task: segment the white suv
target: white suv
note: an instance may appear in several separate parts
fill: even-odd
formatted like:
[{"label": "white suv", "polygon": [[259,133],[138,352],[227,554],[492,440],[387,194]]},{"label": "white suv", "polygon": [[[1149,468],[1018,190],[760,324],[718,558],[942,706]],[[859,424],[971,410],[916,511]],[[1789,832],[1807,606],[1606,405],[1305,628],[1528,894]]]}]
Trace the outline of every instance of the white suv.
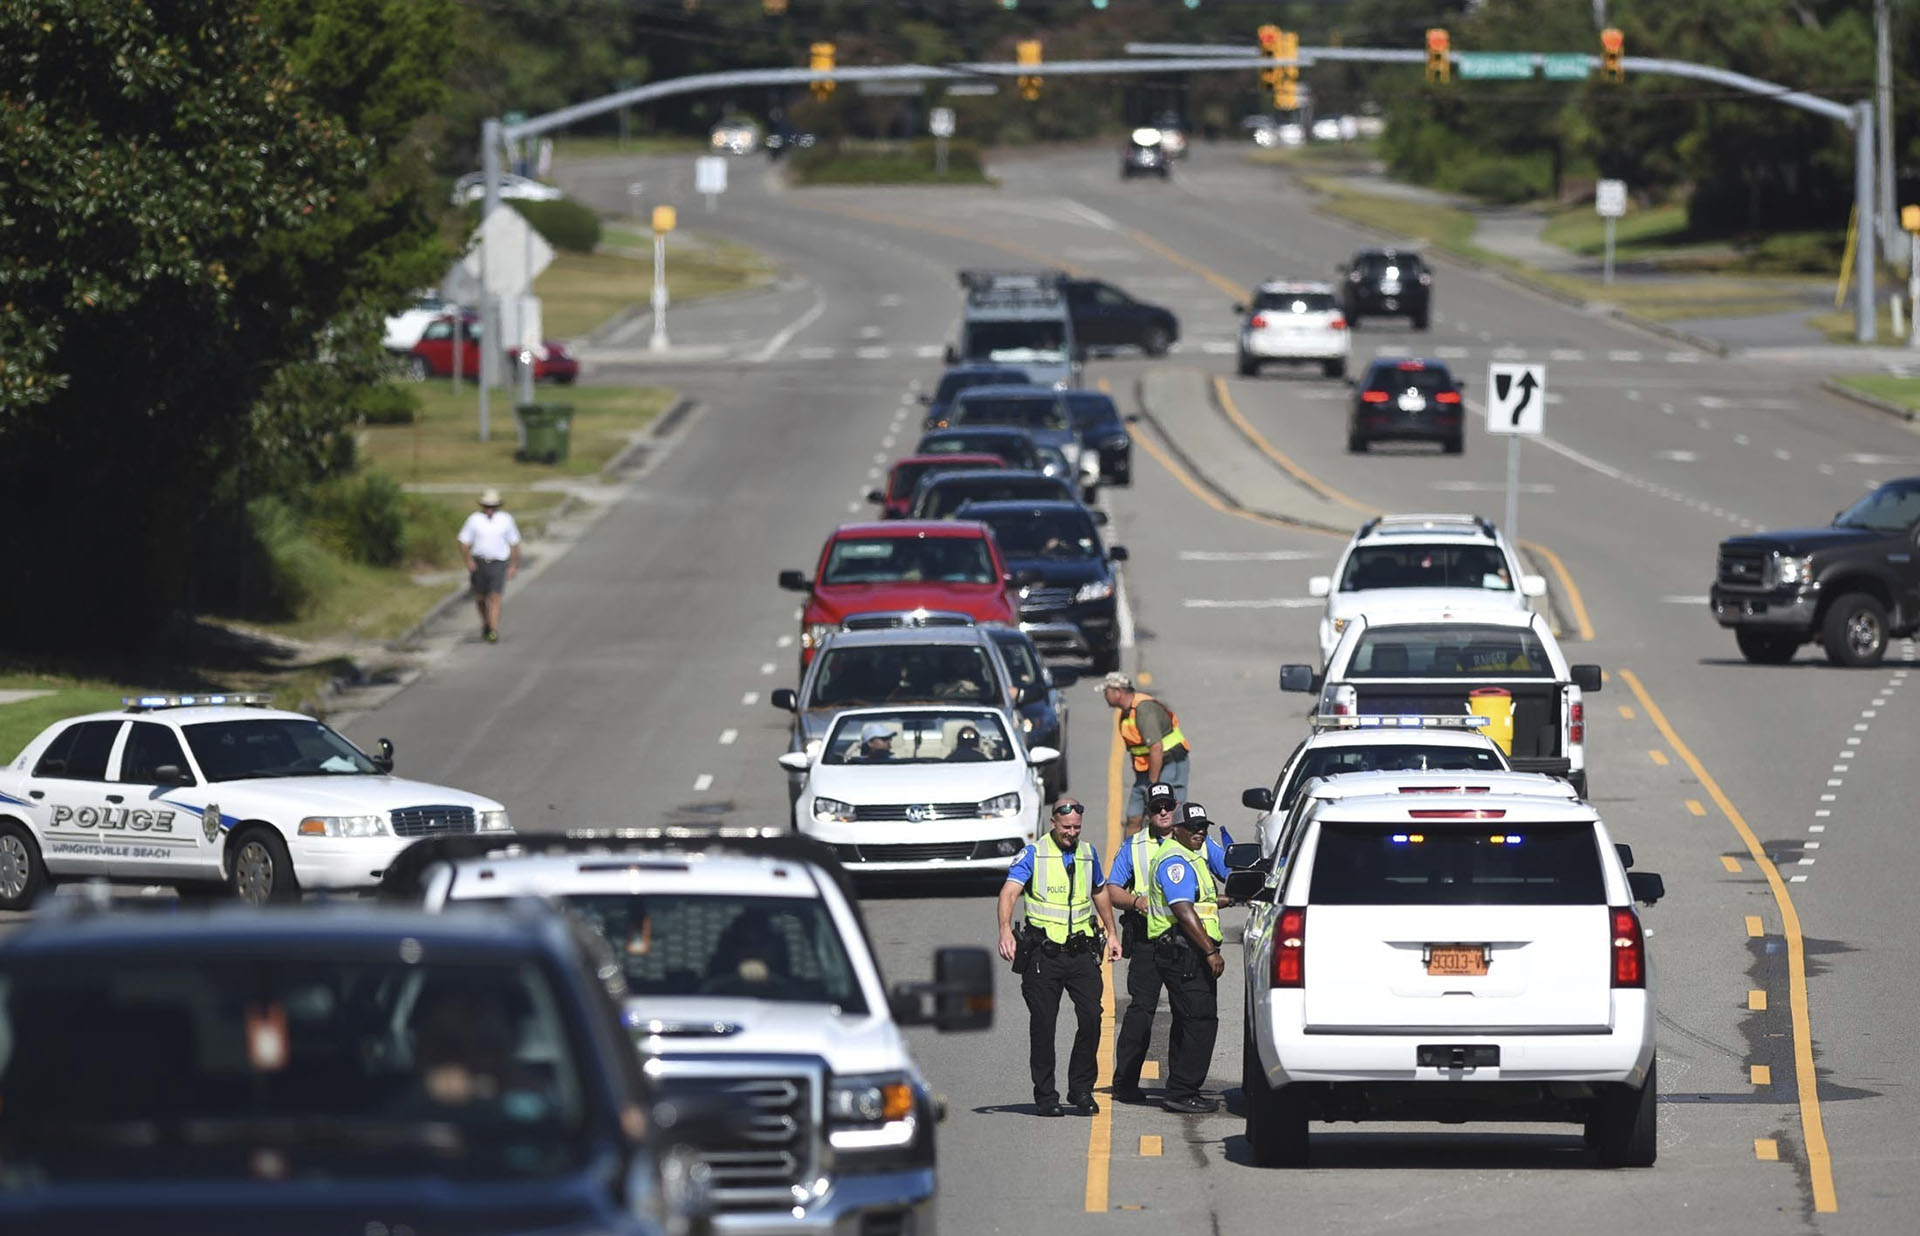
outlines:
[{"label": "white suv", "polygon": [[1338,309],[1334,286],[1323,282],[1268,281],[1254,289],[1251,305],[1235,304],[1235,312],[1243,316],[1238,349],[1238,371],[1241,376],[1255,376],[1267,362],[1319,363],[1326,377],[1344,378],[1352,345],[1345,315]]},{"label": "white suv", "polygon": [[1328,599],[1319,627],[1321,662],[1325,665],[1343,628],[1362,612],[1377,621],[1416,617],[1467,616],[1489,612],[1529,612],[1529,601],[1547,593],[1543,576],[1524,573],[1511,545],[1489,520],[1468,514],[1406,514],[1375,517],[1362,525],[1342,553],[1332,576],[1316,576],[1309,579],[1309,595]]},{"label": "white suv", "polygon": [[1583,1125],[1588,1143],[1609,1166],[1650,1166],[1656,1155],[1655,1021],[1646,944],[1634,903],[1652,904],[1665,894],[1658,875],[1629,872],[1631,850],[1614,844],[1592,806],[1581,802],[1506,793],[1394,793],[1317,803],[1271,873],[1235,872],[1226,892],[1251,901],[1245,939],[1244,1084],[1247,1138],[1255,1162],[1266,1167],[1305,1164],[1310,1121],[1565,1121]]}]

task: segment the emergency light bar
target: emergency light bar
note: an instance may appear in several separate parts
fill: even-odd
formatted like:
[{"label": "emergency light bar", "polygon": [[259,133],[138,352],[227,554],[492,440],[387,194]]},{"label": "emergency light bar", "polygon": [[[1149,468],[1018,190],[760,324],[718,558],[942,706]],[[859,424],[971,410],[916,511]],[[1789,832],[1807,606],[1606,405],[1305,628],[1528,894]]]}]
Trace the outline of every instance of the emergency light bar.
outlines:
[{"label": "emergency light bar", "polygon": [[148,711],[165,708],[211,706],[237,706],[270,707],[274,697],[269,693],[223,693],[206,695],[150,695],[134,697],[123,697],[122,702],[127,711]]},{"label": "emergency light bar", "polygon": [[1316,714],[1310,721],[1313,729],[1434,728],[1480,729],[1488,725],[1490,718],[1477,715],[1427,715],[1413,714],[1387,715],[1354,715]]}]

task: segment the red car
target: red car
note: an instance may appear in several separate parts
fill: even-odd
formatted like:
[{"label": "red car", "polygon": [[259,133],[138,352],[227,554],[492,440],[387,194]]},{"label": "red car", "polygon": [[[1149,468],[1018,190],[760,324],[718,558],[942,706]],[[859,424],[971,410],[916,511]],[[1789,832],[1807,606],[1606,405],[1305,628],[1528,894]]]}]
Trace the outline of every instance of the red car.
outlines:
[{"label": "red car", "polygon": [[811,580],[795,569],[779,572],[780,587],[809,594],[801,616],[801,666],[803,670],[825,637],[852,616],[917,610],[964,616],[977,624],[998,623],[1018,626],[1017,586],[985,524],[966,520],[903,521],[841,525],[826,542]]},{"label": "red car", "polygon": [[960,470],[1005,467],[1004,461],[997,455],[965,453],[955,454],[910,455],[893,463],[885,490],[877,489],[869,492],[867,501],[882,505],[884,519],[901,519],[907,516],[915,487],[923,475],[934,470]]},{"label": "red car", "polygon": [[[454,316],[446,313],[428,324],[410,353],[408,372],[416,380],[452,376]],[[549,340],[534,351],[534,376],[536,380],[568,384],[574,382],[579,372],[579,362],[560,342]],[[480,360],[480,320],[478,314],[466,313],[462,315],[460,371],[464,377],[476,374]],[[507,349],[507,375],[513,375],[517,349]]]}]

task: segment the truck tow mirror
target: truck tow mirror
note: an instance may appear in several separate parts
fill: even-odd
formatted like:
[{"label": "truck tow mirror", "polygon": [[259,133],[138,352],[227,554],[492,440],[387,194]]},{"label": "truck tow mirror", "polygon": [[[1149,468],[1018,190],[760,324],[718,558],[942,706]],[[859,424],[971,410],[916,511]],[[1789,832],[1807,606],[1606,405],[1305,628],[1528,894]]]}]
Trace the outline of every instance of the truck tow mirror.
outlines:
[{"label": "truck tow mirror", "polygon": [[1628,880],[1633,899],[1638,903],[1651,906],[1665,897],[1664,880],[1658,873],[1628,872]]},{"label": "truck tow mirror", "polygon": [[1599,692],[1602,688],[1605,674],[1599,665],[1584,664],[1571,666],[1573,682],[1586,693]]},{"label": "truck tow mirror", "polygon": [[[932,983],[901,983],[892,988],[888,1000],[896,1022],[902,1025],[932,1025],[941,1032],[985,1030],[993,1025],[994,991],[991,953],[984,949],[972,947],[944,947],[936,950]],[[933,1005],[930,1012],[927,1006],[929,997]]]}]

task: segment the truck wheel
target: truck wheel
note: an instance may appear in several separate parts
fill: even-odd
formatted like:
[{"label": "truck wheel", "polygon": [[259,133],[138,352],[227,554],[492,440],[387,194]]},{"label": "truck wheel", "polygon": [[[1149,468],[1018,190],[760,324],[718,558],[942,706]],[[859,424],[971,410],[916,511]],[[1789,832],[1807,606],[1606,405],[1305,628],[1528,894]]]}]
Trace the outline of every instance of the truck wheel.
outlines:
[{"label": "truck wheel", "polygon": [[298,887],[284,840],[270,827],[254,826],[236,838],[230,852],[228,883],[230,891],[241,901],[254,905],[293,900],[297,895]]},{"label": "truck wheel", "polygon": [[1154,326],[1148,328],[1143,335],[1140,344],[1142,350],[1148,357],[1159,357],[1165,355],[1169,349],[1171,341],[1168,332],[1162,327]]},{"label": "truck wheel", "polygon": [[1777,632],[1740,629],[1736,629],[1736,640],[1743,657],[1751,663],[1776,665],[1788,663],[1794,659],[1801,641],[1797,636]]},{"label": "truck wheel", "polygon": [[1308,1119],[1305,1106],[1298,1097],[1299,1086],[1270,1087],[1256,1070],[1244,1095],[1246,1112],[1244,1130],[1254,1165],[1264,1167],[1290,1167],[1307,1165],[1309,1148]]},{"label": "truck wheel", "polygon": [[1622,1085],[1607,1090],[1596,1101],[1596,1107],[1588,1128],[1588,1140],[1593,1144],[1603,1164],[1612,1167],[1648,1167],[1655,1162],[1657,1155],[1657,1064],[1649,1066],[1645,1085],[1637,1091]]},{"label": "truck wheel", "polygon": [[1246,377],[1258,376],[1260,368],[1260,362],[1244,353],[1241,353],[1238,358],[1237,369],[1239,376]]},{"label": "truck wheel", "polygon": [[1822,642],[1827,659],[1834,665],[1850,667],[1871,667],[1881,663],[1888,636],[1886,609],[1874,598],[1864,593],[1845,594],[1830,605],[1822,624]]},{"label": "truck wheel", "polygon": [[16,820],[0,820],[0,910],[19,911],[28,910],[49,881],[37,844],[30,831]]}]

